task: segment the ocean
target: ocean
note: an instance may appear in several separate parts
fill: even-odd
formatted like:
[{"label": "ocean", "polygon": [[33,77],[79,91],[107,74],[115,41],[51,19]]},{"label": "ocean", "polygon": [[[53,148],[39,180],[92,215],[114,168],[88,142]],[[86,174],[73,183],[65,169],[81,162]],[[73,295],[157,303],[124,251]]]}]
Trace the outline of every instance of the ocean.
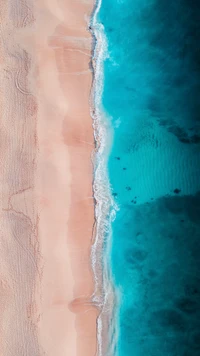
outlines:
[{"label": "ocean", "polygon": [[108,142],[109,134],[104,139],[104,144],[110,148],[100,153],[108,156],[104,160],[107,188],[116,207],[115,218],[110,220],[107,215],[101,215],[109,220],[110,230],[109,239],[110,253],[107,260],[118,301],[114,307],[117,337],[113,351],[104,356],[200,356],[200,5],[199,1],[179,0],[168,2],[164,0],[103,0],[97,3],[94,25],[96,33],[101,32],[97,40],[104,39],[99,46],[104,46],[99,53],[101,65],[96,67],[98,78],[102,78],[101,85],[97,83],[95,94],[98,98],[99,108],[97,112],[101,117],[100,126],[105,119],[104,134],[107,128],[112,134],[112,142]]}]

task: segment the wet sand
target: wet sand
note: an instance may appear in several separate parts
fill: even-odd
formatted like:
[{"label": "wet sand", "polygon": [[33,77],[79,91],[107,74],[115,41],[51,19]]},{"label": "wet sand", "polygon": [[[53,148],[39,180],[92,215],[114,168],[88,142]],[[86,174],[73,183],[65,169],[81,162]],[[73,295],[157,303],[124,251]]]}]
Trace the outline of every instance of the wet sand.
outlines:
[{"label": "wet sand", "polygon": [[1,336],[0,354],[5,355],[94,356],[96,352],[96,322],[98,311],[91,303],[91,298],[94,288],[90,259],[94,218],[94,204],[92,196],[92,166],[91,155],[94,148],[92,124],[89,107],[89,99],[92,80],[92,75],[89,65],[91,54],[91,38],[87,28],[87,22],[93,6],[93,1],[69,1],[44,0],[36,1],[33,6],[23,0],[13,2],[2,6],[1,12],[3,17],[1,43],[1,160],[1,191],[2,217],[0,257],[2,262],[0,273],[0,304],[2,315],[0,328]]}]

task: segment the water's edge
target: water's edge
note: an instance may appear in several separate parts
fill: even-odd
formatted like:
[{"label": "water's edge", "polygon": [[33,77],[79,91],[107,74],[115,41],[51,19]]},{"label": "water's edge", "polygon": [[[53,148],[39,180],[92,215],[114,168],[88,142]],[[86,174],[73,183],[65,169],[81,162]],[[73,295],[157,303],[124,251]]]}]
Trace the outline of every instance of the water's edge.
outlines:
[{"label": "water's edge", "polygon": [[96,0],[94,6],[90,19],[89,28],[92,38],[92,59],[91,67],[93,75],[90,100],[90,113],[93,121],[93,125],[95,148],[92,159],[93,163],[93,193],[95,208],[95,217],[93,233],[93,243],[91,251],[91,262],[95,284],[95,289],[92,298],[92,302],[99,308],[100,312],[97,322],[97,340],[98,344],[97,353],[98,356],[113,356],[117,339],[116,324],[114,321],[114,305],[116,305],[116,296],[114,292],[111,269],[108,262],[111,248],[111,224],[114,219],[117,208],[112,196],[108,173],[108,160],[112,142],[112,129],[108,119],[103,110],[101,103],[104,79],[103,74],[103,62],[107,54],[107,40],[105,34],[103,25],[99,23],[97,18],[101,5],[102,0]]}]

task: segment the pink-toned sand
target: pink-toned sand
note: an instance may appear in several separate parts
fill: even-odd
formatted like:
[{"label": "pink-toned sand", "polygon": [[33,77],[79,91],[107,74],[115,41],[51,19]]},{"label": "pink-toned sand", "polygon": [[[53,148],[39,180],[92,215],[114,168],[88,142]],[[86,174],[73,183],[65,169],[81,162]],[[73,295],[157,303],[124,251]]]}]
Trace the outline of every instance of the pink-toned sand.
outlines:
[{"label": "pink-toned sand", "polygon": [[94,288],[90,259],[94,218],[94,204],[92,196],[92,168],[91,155],[93,148],[93,133],[89,107],[89,103],[92,75],[89,65],[91,54],[91,39],[87,29],[87,21],[94,5],[92,0],[11,0],[0,3],[1,21],[0,68],[0,110],[1,114],[0,145],[1,226],[0,231],[0,304],[0,355],[5,356],[95,356],[97,347],[96,322],[98,311],[91,303],[91,298]]}]

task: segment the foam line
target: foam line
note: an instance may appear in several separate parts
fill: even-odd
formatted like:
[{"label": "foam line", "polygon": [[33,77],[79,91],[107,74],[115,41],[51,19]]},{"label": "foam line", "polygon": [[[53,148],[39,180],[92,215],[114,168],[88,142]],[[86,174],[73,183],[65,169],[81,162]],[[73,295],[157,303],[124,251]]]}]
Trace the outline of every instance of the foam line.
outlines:
[{"label": "foam line", "polygon": [[[98,22],[98,14],[103,0],[98,0],[95,4],[89,27],[93,37],[93,55],[92,59],[93,75],[93,82],[90,101],[91,114],[93,121],[94,136],[96,147],[93,157],[94,176],[93,185],[93,191],[95,202],[95,237],[91,252],[91,261],[95,283],[95,291],[91,300],[100,307],[100,314],[97,321],[98,356],[113,356],[114,345],[107,345],[106,349],[107,354],[105,355],[105,344],[108,340],[103,340],[103,335],[105,324],[105,319],[111,322],[113,313],[113,286],[110,269],[108,265],[108,257],[110,252],[111,242],[111,224],[115,217],[115,213],[118,208],[112,196],[107,169],[108,165],[108,159],[112,141],[112,130],[109,118],[103,109],[101,99],[102,101],[104,77],[103,66],[104,60],[108,57],[107,40],[103,25]],[[113,338],[112,343],[116,343]]]}]

